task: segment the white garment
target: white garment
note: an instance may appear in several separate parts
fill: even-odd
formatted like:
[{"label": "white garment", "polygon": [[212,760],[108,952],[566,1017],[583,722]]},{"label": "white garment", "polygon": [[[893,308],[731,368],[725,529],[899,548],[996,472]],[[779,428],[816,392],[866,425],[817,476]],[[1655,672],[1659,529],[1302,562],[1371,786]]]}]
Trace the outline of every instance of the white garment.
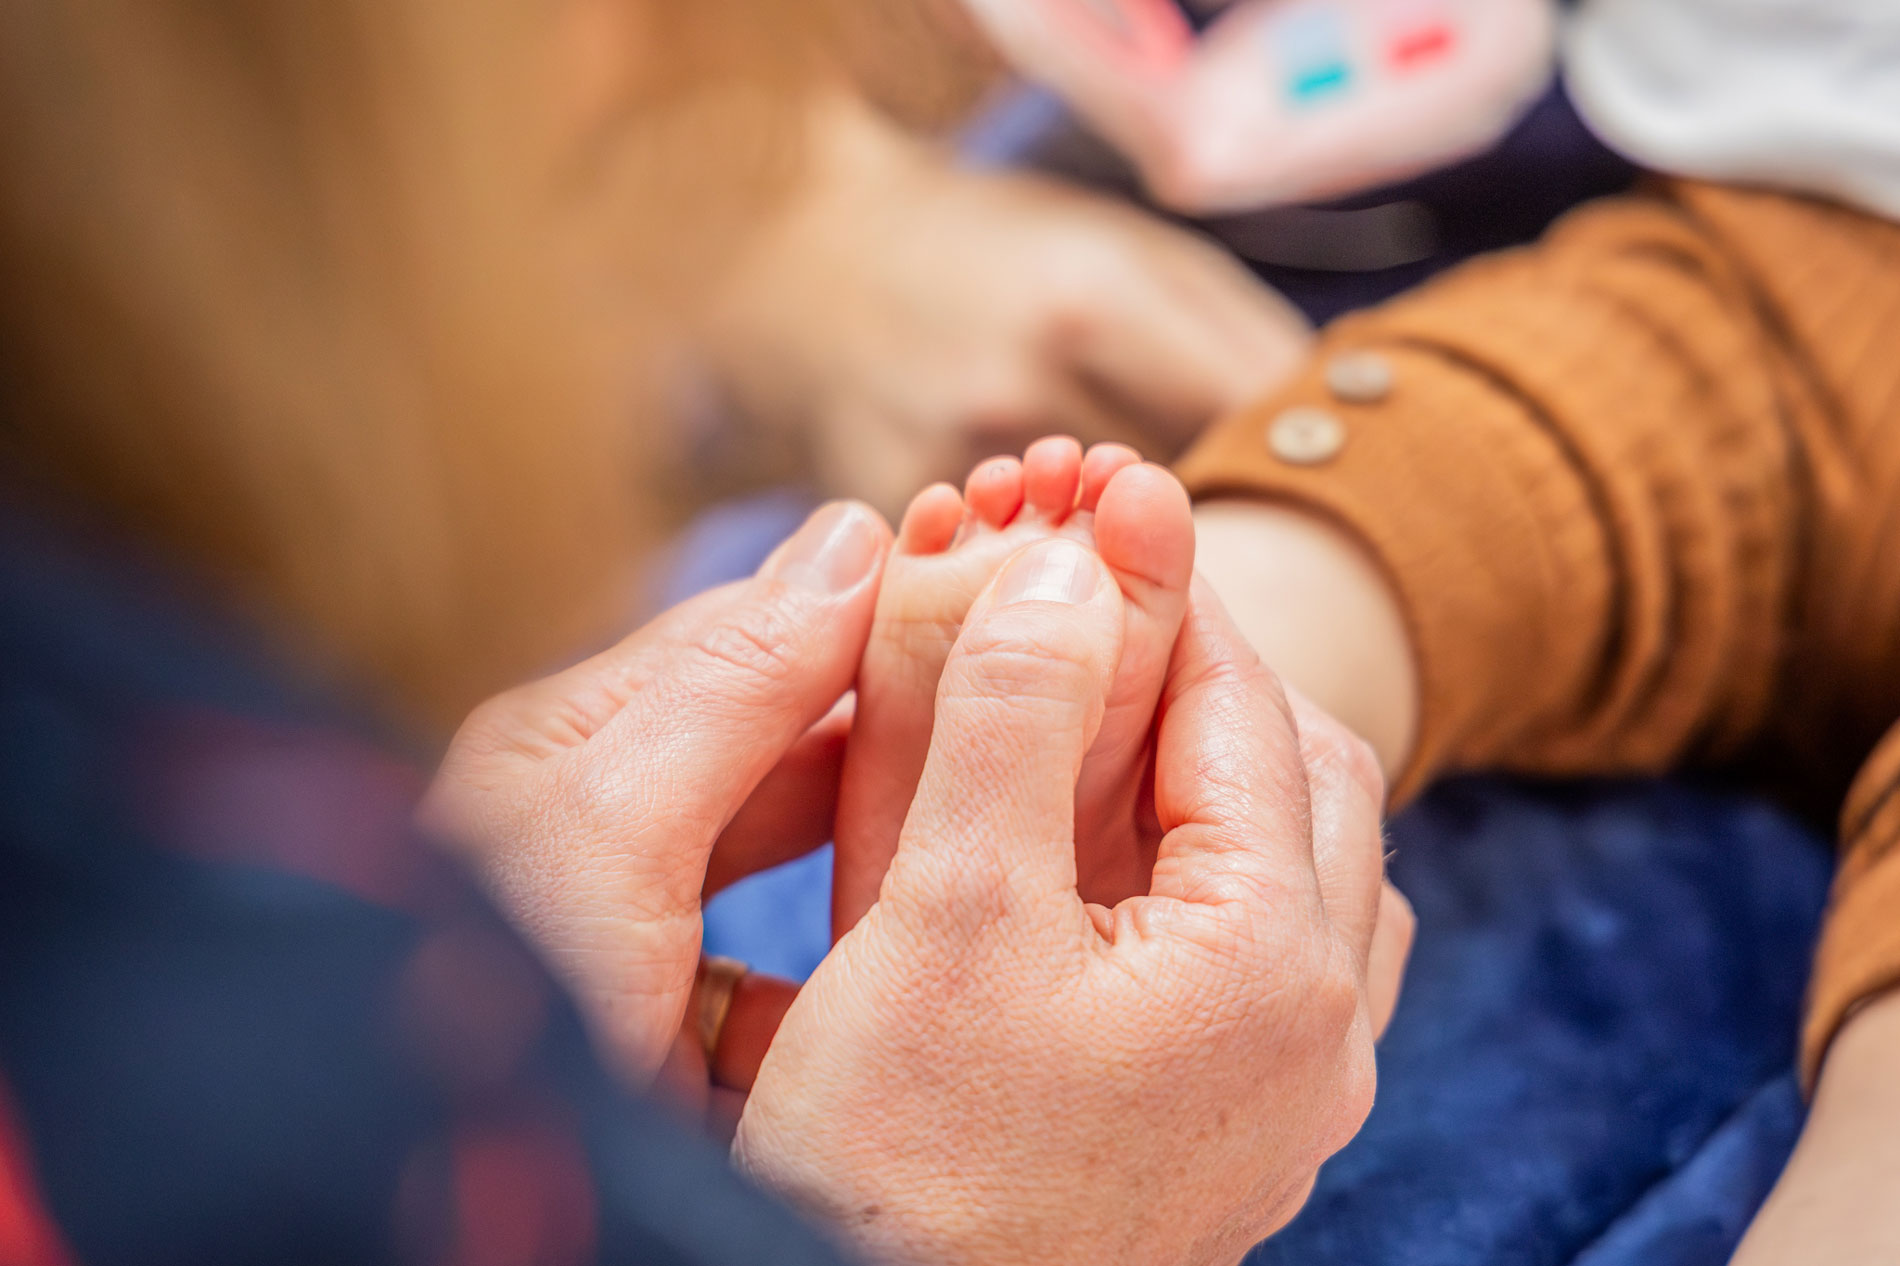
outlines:
[{"label": "white garment", "polygon": [[1573,18],[1563,46],[1567,81],[1579,112],[1606,143],[1638,163],[1670,174],[1819,194],[1900,220],[1900,0],[1588,0]]}]

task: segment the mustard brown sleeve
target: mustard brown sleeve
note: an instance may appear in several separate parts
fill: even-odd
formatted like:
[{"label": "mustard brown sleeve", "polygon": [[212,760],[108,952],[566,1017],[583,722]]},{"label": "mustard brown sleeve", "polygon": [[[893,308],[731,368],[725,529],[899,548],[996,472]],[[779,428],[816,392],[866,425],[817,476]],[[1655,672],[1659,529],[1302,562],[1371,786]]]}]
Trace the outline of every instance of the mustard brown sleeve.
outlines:
[{"label": "mustard brown sleeve", "polygon": [[1220,423],[1181,462],[1180,473],[1196,497],[1261,496],[1303,505],[1357,534],[1388,573],[1409,624],[1421,685],[1421,729],[1410,766],[1394,789],[1401,798],[1438,773],[1475,766],[1552,773],[1658,769],[1691,752],[1727,750],[1757,729],[1776,683],[1805,505],[1796,490],[1791,388],[1773,329],[1744,270],[1691,210],[1664,193],[1602,202],[1572,215],[1536,247],[1482,259],[1394,303],[1333,325],[1306,374],[1284,392]]},{"label": "mustard brown sleeve", "polygon": [[[1762,750],[1798,783],[1844,779],[1900,712],[1900,227],[1823,201],[1678,182],[1576,211],[1535,248],[1481,260],[1402,300],[1332,327],[1307,375],[1278,397],[1223,421],[1185,458],[1181,474],[1197,497],[1262,496],[1304,505],[1356,533],[1387,572],[1406,615],[1421,681],[1421,734],[1399,798],[1440,772],[1478,766],[1550,773],[1643,771],[1728,752],[1762,731]],[[1803,1070],[1812,1079],[1834,1034],[1869,997],[1900,985],[1900,726],[1867,761],[1842,817],[1843,860],[1819,954],[1803,1041]]]}]

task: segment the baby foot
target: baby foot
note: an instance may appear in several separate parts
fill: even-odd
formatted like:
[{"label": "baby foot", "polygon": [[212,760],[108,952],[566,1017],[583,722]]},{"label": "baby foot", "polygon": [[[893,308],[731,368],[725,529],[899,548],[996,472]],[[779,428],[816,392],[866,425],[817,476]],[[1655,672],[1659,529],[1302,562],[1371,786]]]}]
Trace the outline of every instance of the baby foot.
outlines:
[{"label": "baby foot", "polygon": [[882,582],[874,626],[859,674],[856,711],[839,800],[833,904],[834,935],[843,935],[875,901],[919,780],[930,743],[939,677],[971,604],[1007,560],[1031,542],[1059,535],[1092,544],[1117,580],[1127,604],[1123,652],[1097,739],[1090,750],[1077,788],[1078,881],[1084,898],[1107,905],[1146,890],[1154,847],[1126,827],[1138,810],[1155,707],[1186,605],[1195,542],[1187,495],[1172,475],[1120,445],[1098,445],[1085,453],[1075,440],[1054,437],[1032,444],[1022,459],[996,458],[975,469],[961,495],[950,485],[936,485],[916,497],[905,515]]}]

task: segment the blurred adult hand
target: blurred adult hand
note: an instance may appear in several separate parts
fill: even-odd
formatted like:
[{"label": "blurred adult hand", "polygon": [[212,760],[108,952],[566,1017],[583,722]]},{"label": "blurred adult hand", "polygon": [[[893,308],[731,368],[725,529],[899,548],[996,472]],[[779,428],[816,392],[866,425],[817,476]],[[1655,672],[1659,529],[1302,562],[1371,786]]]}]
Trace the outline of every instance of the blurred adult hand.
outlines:
[{"label": "blurred adult hand", "polygon": [[1310,339],[1304,318],[1219,248],[1132,208],[1040,178],[963,170],[846,99],[834,98],[815,112],[809,169],[800,192],[734,267],[714,306],[705,342],[713,364],[749,420],[784,433],[799,432],[824,486],[895,514],[912,493],[935,479],[960,477],[976,460],[1050,432],[1125,442],[1167,459],[1212,417],[1267,390],[1298,361]]},{"label": "blurred adult hand", "polygon": [[[1357,1131],[1373,1098],[1374,963],[1389,976],[1403,963],[1403,943],[1373,949],[1381,902],[1381,779],[1365,748],[1316,711],[1299,716],[1207,590],[1199,590],[1171,664],[1159,717],[1154,795],[1164,834],[1150,892],[1108,908],[1084,905],[1076,891],[1074,790],[1118,657],[1123,618],[1116,584],[1092,553],[1061,539],[1029,547],[1006,567],[968,620],[941,684],[931,757],[880,900],[823,963],[792,1006],[761,1068],[734,1147],[742,1166],[838,1227],[872,1258],[909,1263],[1231,1263],[1301,1206],[1320,1163]],[[1040,592],[1025,569],[1049,564],[1094,575],[1073,602],[1008,601],[1008,594]]]},{"label": "blurred adult hand", "polygon": [[[472,863],[504,909],[568,979],[610,1056],[637,1085],[653,1079],[671,1053],[685,1064],[676,1085],[705,1094],[706,1072],[696,1040],[676,1042],[694,993],[704,897],[740,877],[801,855],[829,840],[846,730],[833,710],[851,687],[869,629],[890,530],[863,505],[840,503],[822,508],[753,577],[677,606],[606,653],[558,675],[499,696],[477,709],[457,734],[422,810],[424,825]],[[789,985],[750,977],[735,996],[712,1072],[714,1083],[744,1090],[793,991]]]}]

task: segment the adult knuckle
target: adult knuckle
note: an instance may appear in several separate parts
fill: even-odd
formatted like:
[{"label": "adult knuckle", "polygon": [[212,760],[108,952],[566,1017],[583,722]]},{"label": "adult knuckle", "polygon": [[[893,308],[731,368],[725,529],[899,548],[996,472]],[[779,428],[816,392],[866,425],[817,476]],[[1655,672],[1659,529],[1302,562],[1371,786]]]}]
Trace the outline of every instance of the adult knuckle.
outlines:
[{"label": "adult knuckle", "polygon": [[[1284,925],[1284,913],[1299,909],[1305,900],[1284,875],[1264,872],[1245,865],[1204,866],[1177,878],[1192,901],[1225,912],[1215,925],[1231,952],[1242,957],[1249,973],[1258,972],[1263,965],[1299,964],[1310,956],[1307,946],[1300,942],[1299,933]],[[1208,857],[1262,852],[1258,837],[1248,832],[1229,832],[1218,827],[1179,828],[1195,832],[1196,846]],[[1302,968],[1294,967],[1295,979],[1303,979]]]},{"label": "adult knuckle", "polygon": [[1202,661],[1181,677],[1175,688],[1182,693],[1192,692],[1211,696],[1225,707],[1246,706],[1239,703],[1235,696],[1248,696],[1257,692],[1273,675],[1258,661],[1223,656]]},{"label": "adult knuckle", "polygon": [[1324,979],[1325,1009],[1332,1031],[1342,1036],[1353,1027],[1364,1000],[1364,991],[1359,971],[1352,955],[1342,952],[1333,955]]},{"label": "adult knuckle", "polygon": [[1184,678],[1179,689],[1197,695],[1211,715],[1245,719],[1248,727],[1270,735],[1276,758],[1290,768],[1303,768],[1305,733],[1294,724],[1281,679],[1248,648],[1242,655],[1216,657],[1200,665],[1192,675]]},{"label": "adult knuckle", "polygon": [[965,632],[956,671],[945,684],[950,692],[1006,699],[1040,700],[1075,698],[1092,683],[1093,669],[1080,648],[1015,630],[998,630],[979,626]]},{"label": "adult knuckle", "polygon": [[[1233,999],[1244,1012],[1261,991],[1262,979],[1259,966],[1268,956],[1262,952],[1259,935],[1251,920],[1216,917],[1200,917],[1191,924],[1191,934],[1173,938],[1179,966],[1187,978],[1211,983],[1210,998]],[[1179,915],[1172,913],[1179,931]]]},{"label": "adult knuckle", "polygon": [[509,691],[486,698],[470,710],[456,734],[451,749],[461,751],[482,750],[509,734],[518,725],[521,712],[520,691]]},{"label": "adult knuckle", "polygon": [[1357,970],[1346,953],[1335,952],[1315,952],[1309,956],[1302,1011],[1315,1052],[1335,1053],[1348,1041],[1361,1009],[1363,991]]},{"label": "adult knuckle", "polygon": [[687,649],[700,668],[718,676],[761,685],[775,685],[795,678],[800,664],[801,628],[783,599],[790,596],[782,588],[769,596],[774,600],[749,603],[697,633]]},{"label": "adult knuckle", "polygon": [[943,869],[935,875],[931,890],[932,924],[937,930],[953,939],[967,952],[990,940],[998,930],[1010,922],[1022,899],[1017,874],[997,874],[983,867],[963,866]]}]

